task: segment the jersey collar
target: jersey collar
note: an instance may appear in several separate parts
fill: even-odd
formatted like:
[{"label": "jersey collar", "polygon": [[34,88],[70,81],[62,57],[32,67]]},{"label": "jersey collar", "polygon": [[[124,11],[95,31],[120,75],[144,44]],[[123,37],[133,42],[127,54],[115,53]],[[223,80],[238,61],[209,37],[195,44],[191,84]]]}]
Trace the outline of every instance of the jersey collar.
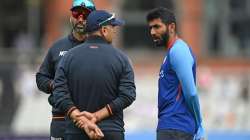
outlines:
[{"label": "jersey collar", "polygon": [[180,38],[177,36],[175,36],[175,37],[169,40],[167,44],[167,49],[170,49],[176,41],[177,40]]}]

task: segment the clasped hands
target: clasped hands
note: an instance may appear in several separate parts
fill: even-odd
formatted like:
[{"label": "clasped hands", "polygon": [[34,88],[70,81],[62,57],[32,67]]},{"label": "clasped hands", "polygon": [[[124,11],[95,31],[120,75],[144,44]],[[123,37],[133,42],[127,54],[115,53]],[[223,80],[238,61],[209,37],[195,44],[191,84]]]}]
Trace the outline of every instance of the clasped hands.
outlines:
[{"label": "clasped hands", "polygon": [[103,138],[104,136],[104,135],[100,129],[96,124],[99,121],[97,115],[95,113],[91,113],[86,111],[81,112],[78,110],[74,110],[70,115],[70,117],[73,121],[76,126],[81,129],[85,131],[89,138],[95,140],[99,140]]}]

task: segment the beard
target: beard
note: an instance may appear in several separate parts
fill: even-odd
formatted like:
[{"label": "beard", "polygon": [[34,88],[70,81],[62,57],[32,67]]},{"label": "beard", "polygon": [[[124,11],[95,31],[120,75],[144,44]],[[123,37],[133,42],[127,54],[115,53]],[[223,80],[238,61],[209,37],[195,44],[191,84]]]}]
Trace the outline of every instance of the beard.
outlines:
[{"label": "beard", "polygon": [[76,23],[77,24],[72,23],[73,31],[79,34],[85,34],[86,28],[86,24]]},{"label": "beard", "polygon": [[169,40],[169,35],[166,31],[166,33],[162,34],[160,38],[155,38],[153,37],[155,45],[158,47],[165,47],[167,43]]},{"label": "beard", "polygon": [[80,34],[85,34],[86,25],[77,26],[80,24],[76,24],[74,28],[72,29],[76,31],[75,32],[79,33]]}]

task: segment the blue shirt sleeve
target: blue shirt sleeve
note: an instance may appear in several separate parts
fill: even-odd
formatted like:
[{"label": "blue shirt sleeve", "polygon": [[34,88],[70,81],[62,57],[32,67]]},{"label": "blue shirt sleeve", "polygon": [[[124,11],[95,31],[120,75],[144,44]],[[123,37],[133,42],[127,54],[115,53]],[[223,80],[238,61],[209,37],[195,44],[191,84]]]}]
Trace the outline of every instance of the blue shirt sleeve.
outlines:
[{"label": "blue shirt sleeve", "polygon": [[194,62],[195,61],[194,58],[193,58],[188,46],[184,44],[182,44],[178,43],[180,44],[175,44],[170,50],[170,62],[173,69],[175,71],[180,82],[182,87],[184,97],[188,107],[191,112],[195,118],[197,129],[201,124],[202,120],[200,111],[200,107],[196,88],[195,81],[192,68],[193,68]]}]

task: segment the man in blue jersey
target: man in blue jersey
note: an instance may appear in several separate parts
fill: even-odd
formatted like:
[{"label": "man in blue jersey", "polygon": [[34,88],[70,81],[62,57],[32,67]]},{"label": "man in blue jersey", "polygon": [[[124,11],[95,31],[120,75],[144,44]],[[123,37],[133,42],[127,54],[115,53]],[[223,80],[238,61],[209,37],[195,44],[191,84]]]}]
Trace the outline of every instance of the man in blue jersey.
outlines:
[{"label": "man in blue jersey", "polygon": [[204,129],[202,123],[202,117],[200,111],[200,107],[197,93],[196,84],[196,61],[191,49],[183,40],[178,37],[176,28],[177,28],[175,16],[171,11],[165,8],[157,8],[150,11],[147,15],[147,20],[151,36],[154,42],[158,46],[167,46],[167,51],[161,67],[159,75],[158,92],[158,117],[157,136],[157,140],[196,140],[203,139],[205,134]]}]

